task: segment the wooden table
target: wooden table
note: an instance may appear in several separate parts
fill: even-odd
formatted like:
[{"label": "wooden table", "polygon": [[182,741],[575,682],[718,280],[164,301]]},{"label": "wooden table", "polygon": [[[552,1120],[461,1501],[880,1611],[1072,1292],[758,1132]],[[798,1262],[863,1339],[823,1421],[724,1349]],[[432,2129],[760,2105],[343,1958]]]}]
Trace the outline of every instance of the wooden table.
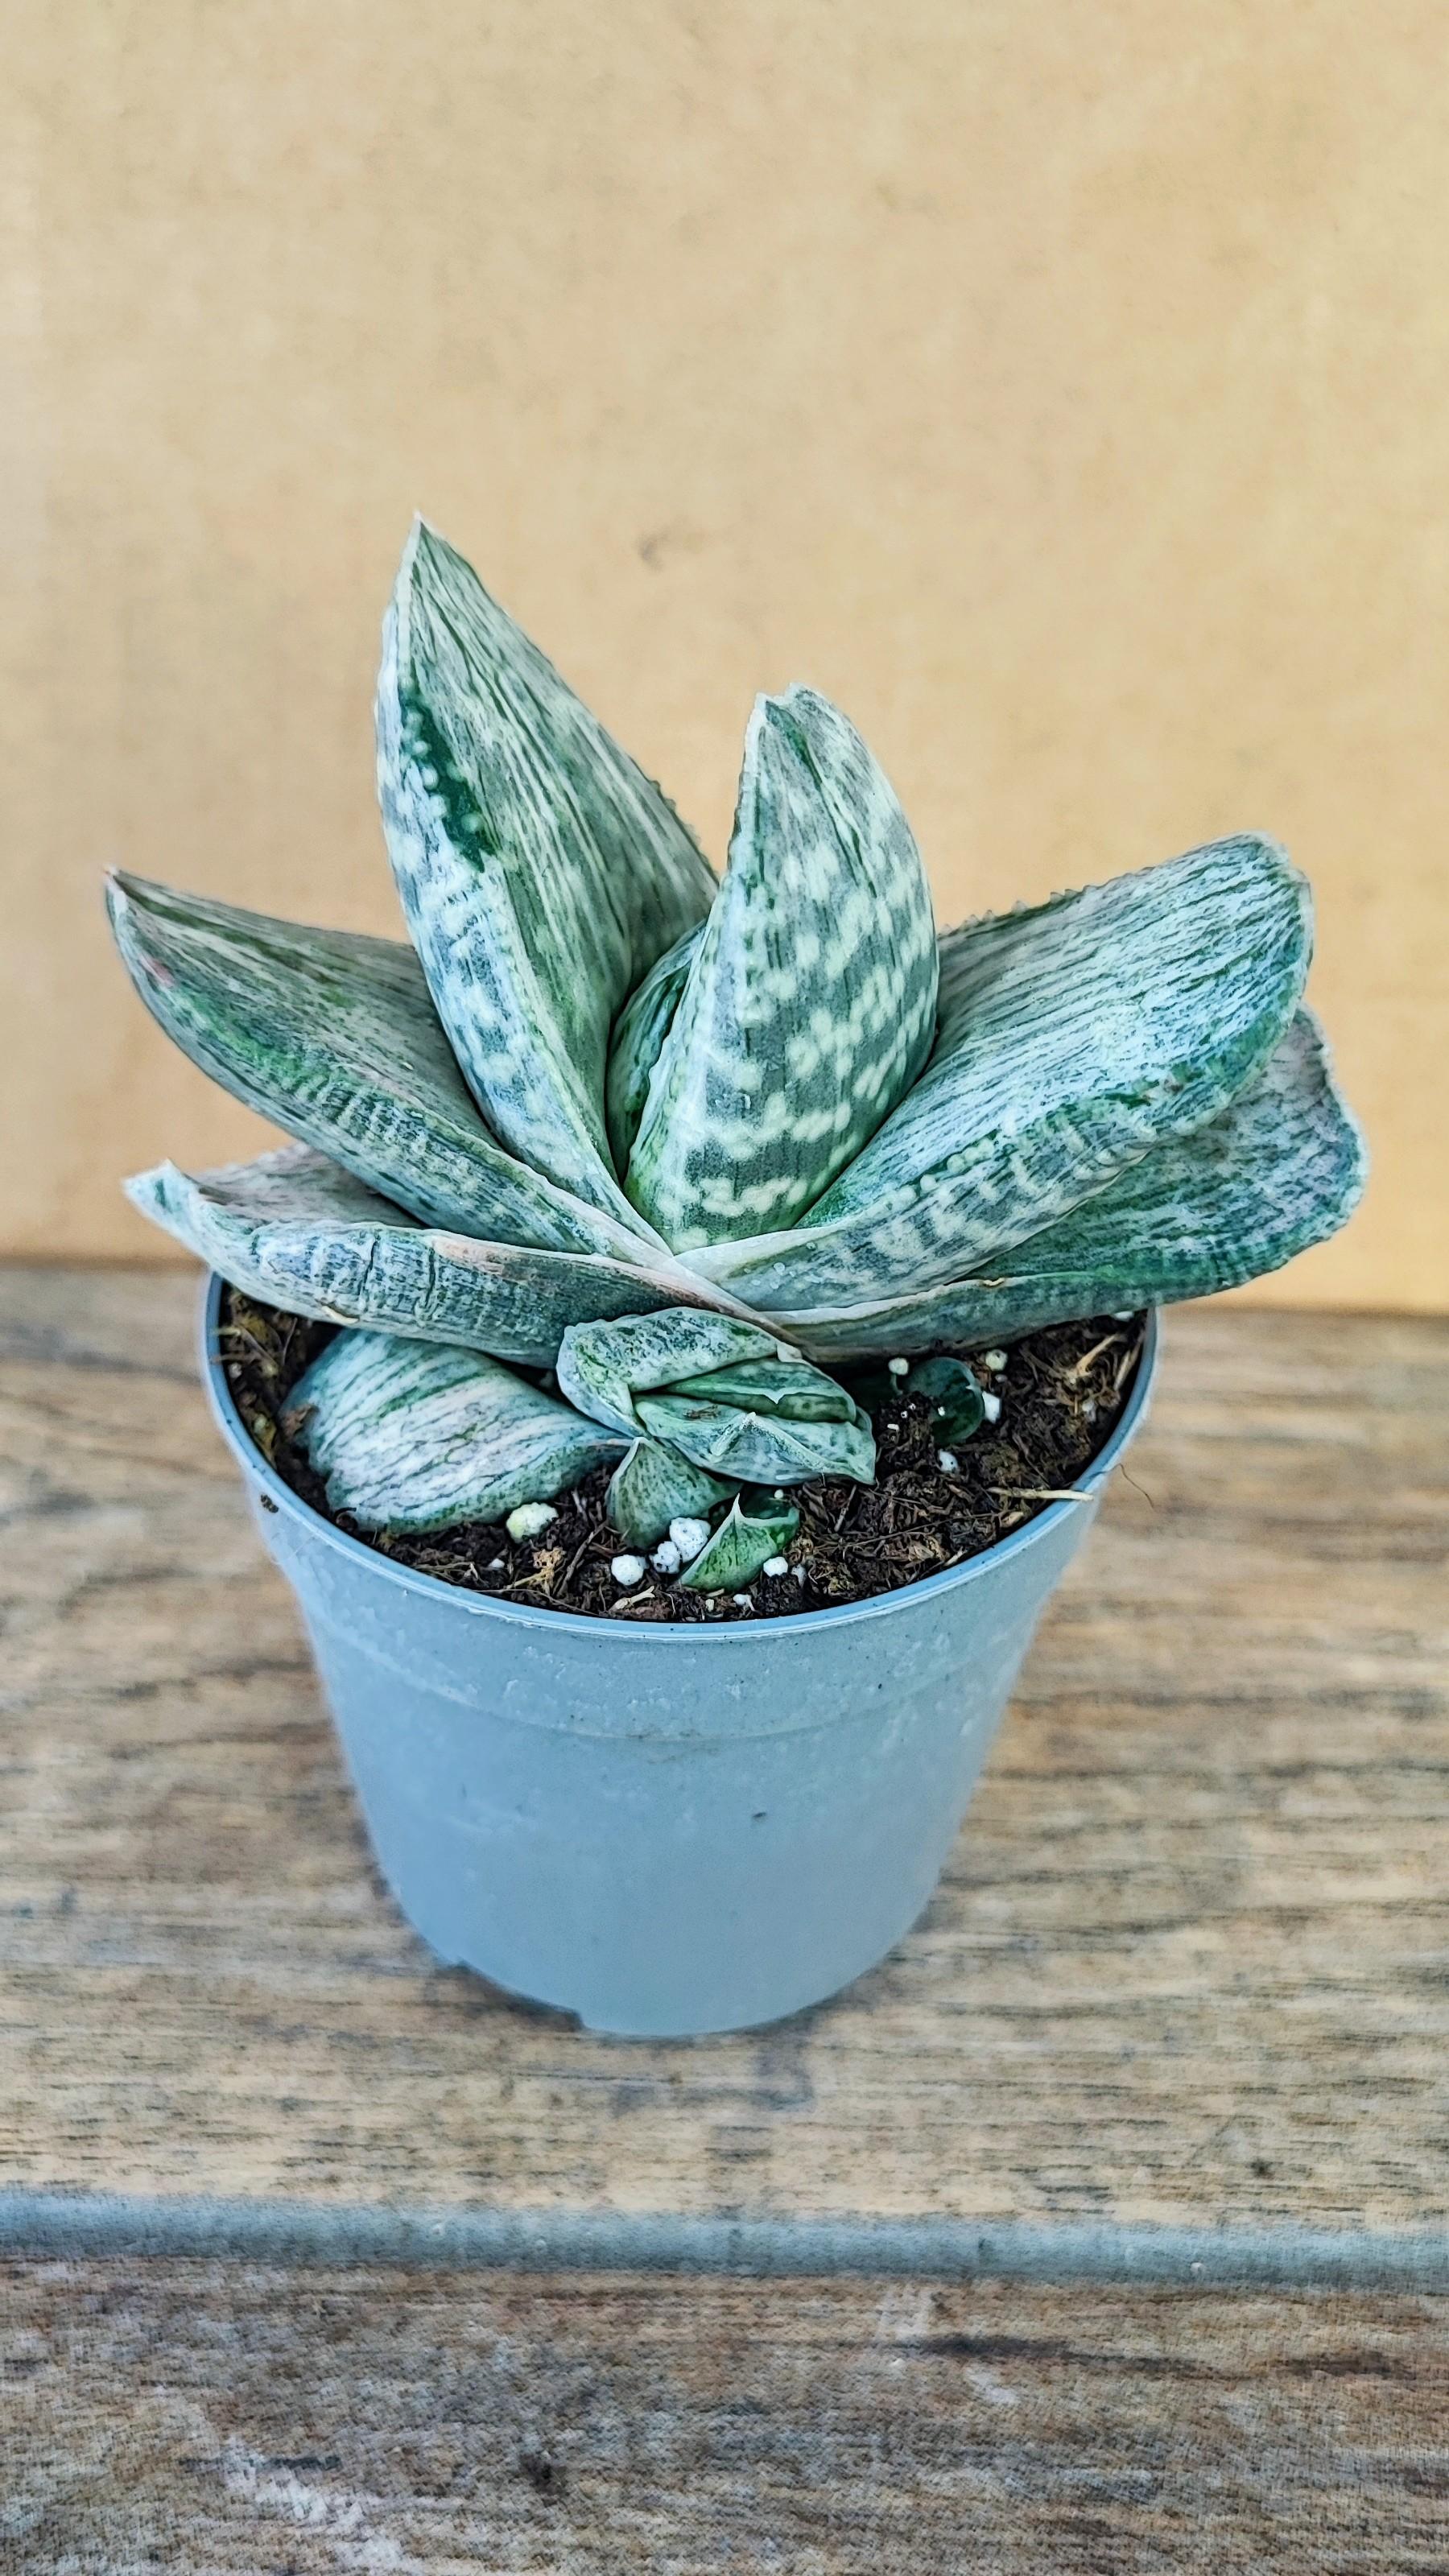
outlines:
[{"label": "wooden table", "polygon": [[1449,2554],[1445,1876],[1449,1718],[1449,1324],[1185,1309],[1172,1315],[1156,1412],[1043,1632],[943,1887],[911,1939],[844,1998],[768,2033],[667,2045],[597,2039],[430,1962],[376,1884],[286,1592],[262,1559],[193,1381],[190,1280],[173,1274],[29,1271],[0,1276],[0,1456],[6,1711],[0,1793],[0,2227],[10,2255],[0,2438],[0,2567],[222,2569],[848,2569],[1441,2568]]}]

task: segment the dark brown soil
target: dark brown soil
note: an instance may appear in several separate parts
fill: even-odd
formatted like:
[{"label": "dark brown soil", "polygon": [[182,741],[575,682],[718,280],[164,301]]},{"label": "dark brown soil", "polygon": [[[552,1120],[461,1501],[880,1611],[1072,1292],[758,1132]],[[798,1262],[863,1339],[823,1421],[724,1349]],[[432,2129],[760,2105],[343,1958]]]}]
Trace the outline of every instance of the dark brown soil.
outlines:
[{"label": "dark brown soil", "polygon": [[622,1596],[609,1565],[624,1545],[603,1516],[608,1469],[597,1470],[573,1492],[556,1497],[557,1517],[537,1539],[515,1543],[498,1524],[470,1524],[424,1533],[378,1533],[329,1508],[321,1482],[278,1419],[290,1390],[334,1330],[226,1291],[220,1330],[225,1371],[239,1412],[264,1456],[292,1489],[335,1525],[392,1559],[445,1581],[533,1606],[650,1622],[704,1622],[787,1614],[863,1599],[927,1577],[974,1555],[1032,1518],[1081,1473],[1107,1438],[1132,1390],[1146,1319],[1101,1317],[1036,1333],[1014,1344],[996,1370],[965,1351],[980,1385],[1001,1398],[1001,1417],[956,1447],[957,1471],[943,1472],[930,1405],[878,1371],[841,1372],[873,1414],[879,1481],[871,1488],[829,1478],[793,1490],[801,1525],[787,1552],[805,1577],[754,1578],[743,1606],[728,1593],[710,1601],[649,1572],[645,1584]]}]

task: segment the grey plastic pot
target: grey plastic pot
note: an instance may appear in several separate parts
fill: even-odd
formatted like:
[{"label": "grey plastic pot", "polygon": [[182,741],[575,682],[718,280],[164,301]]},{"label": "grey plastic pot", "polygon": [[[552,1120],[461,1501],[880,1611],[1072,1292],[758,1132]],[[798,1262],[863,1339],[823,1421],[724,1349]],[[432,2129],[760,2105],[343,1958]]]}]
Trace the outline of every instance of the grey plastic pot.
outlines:
[{"label": "grey plastic pot", "polygon": [[751,1624],[639,1627],[489,1600],[399,1566],[334,1528],[269,1469],[239,1418],[217,1357],[218,1279],[204,1300],[203,1362],[214,1413],[241,1467],[264,1541],[296,1593],[382,1871],[404,1914],[444,1961],[468,1965],[515,1994],[574,2012],[592,2030],[678,2036],[767,2023],[831,1995],[885,1956],[925,1907],[959,1825],[1042,1609],[1094,1516],[1095,1500],[1145,1411],[1158,1353],[1155,1317],[1128,1408],[1076,1489],[1085,1499],[1051,1505],[1011,1537],[955,1569],[864,1603]]}]

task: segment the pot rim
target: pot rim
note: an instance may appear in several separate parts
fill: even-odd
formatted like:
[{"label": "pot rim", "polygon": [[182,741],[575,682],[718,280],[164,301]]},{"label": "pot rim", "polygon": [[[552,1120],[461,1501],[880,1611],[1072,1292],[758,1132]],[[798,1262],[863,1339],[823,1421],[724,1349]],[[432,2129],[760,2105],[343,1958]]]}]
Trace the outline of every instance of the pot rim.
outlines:
[{"label": "pot rim", "polygon": [[[1053,1502],[1016,1530],[957,1565],[916,1582],[857,1601],[750,1622],[616,1623],[594,1614],[535,1607],[468,1590],[399,1563],[344,1532],[295,1492],[267,1461],[240,1417],[221,1361],[216,1334],[225,1279],[215,1272],[205,1275],[200,1303],[199,1340],[202,1376],[215,1422],[241,1467],[277,1511],[300,1519],[345,1557],[362,1560],[378,1578],[424,1598],[437,1597],[473,1615],[498,1617],[546,1633],[559,1629],[598,1640],[602,1634],[661,1649],[706,1648],[751,1637],[766,1639],[782,1630],[794,1635],[901,1611],[988,1573],[1013,1554],[1022,1553],[1081,1505],[1075,1501]],[[1142,1351],[1131,1395],[1107,1441],[1073,1483],[1071,1492],[1094,1500],[1139,1425],[1154,1386],[1161,1347],[1161,1308],[1148,1308]]]}]

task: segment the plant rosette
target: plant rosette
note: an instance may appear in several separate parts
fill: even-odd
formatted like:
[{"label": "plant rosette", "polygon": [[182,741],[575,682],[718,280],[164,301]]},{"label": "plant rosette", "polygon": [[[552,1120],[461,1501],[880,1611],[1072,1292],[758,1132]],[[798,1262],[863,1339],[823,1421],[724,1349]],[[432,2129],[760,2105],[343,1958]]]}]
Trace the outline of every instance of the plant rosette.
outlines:
[{"label": "plant rosette", "polygon": [[412,945],[300,927],[124,875],[111,881],[113,931],[141,999],[194,1062],[297,1141],[250,1164],[189,1176],[166,1163],[129,1184],[133,1201],[213,1270],[207,1379],[269,1544],[296,1587],[382,1866],[408,1917],[441,1954],[606,2030],[693,2032],[766,2020],[830,1993],[885,1953],[927,1898],[1035,1622],[1148,1395],[1156,1326],[1121,1417],[1073,1490],[1007,1538],[919,1584],[799,1616],[645,1628],[477,1595],[366,1547],[274,1475],[238,1416],[216,1352],[219,1287],[338,1329],[293,1391],[289,1425],[334,1512],[379,1535],[493,1521],[536,1530],[559,1497],[606,1469],[617,1567],[731,1599],[787,1553],[802,1500],[829,1478],[872,1488],[879,1462],[858,1373],[920,1362],[951,1458],[981,1435],[994,1401],[959,1358],[1053,1326],[1209,1293],[1276,1267],[1344,1222],[1363,1184],[1363,1148],[1302,997],[1312,939],[1306,883],[1272,842],[1244,833],[1133,874],[937,934],[919,851],[881,768],[841,713],[807,688],[760,700],[751,719],[728,863],[717,883],[684,824],[439,536],[416,527],[386,623],[377,710],[379,801]]}]

